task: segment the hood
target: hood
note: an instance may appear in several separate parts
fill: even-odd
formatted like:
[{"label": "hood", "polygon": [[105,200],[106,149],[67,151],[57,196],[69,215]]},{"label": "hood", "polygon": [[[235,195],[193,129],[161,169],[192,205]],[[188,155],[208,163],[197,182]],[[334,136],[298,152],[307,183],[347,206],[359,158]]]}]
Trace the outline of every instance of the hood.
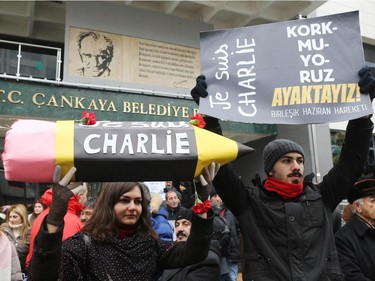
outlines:
[{"label": "hood", "polygon": [[158,212],[157,213],[153,213],[153,214],[165,217],[167,219],[169,214],[167,210],[162,206],[160,206],[160,208]]},{"label": "hood", "polygon": [[[78,215],[82,212],[85,207],[85,205],[79,202],[79,196],[77,195],[75,195],[71,197],[68,202],[68,212]],[[48,205],[50,208],[50,206],[52,203],[52,188],[50,188],[43,194],[41,198],[44,204]]]},{"label": "hood", "polygon": [[157,213],[159,211],[160,207],[163,202],[163,200],[160,194],[156,193],[152,193],[151,195],[150,208],[151,213]]}]

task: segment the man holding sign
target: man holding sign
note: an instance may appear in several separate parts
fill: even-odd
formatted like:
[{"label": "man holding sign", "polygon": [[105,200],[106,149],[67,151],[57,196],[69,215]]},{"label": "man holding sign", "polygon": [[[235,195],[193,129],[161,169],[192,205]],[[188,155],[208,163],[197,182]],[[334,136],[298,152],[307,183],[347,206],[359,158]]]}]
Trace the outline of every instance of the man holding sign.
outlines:
[{"label": "man holding sign", "polygon": [[[215,189],[228,207],[238,218],[244,243],[243,280],[306,280],[310,281],[339,280],[344,280],[339,265],[332,228],[331,215],[340,201],[344,199],[356,180],[361,176],[368,154],[373,125],[369,115],[348,121],[346,136],[339,161],[323,179],[321,183],[315,185],[312,181],[312,176],[303,177],[304,171],[304,149],[292,140],[278,139],[271,142],[263,150],[264,168],[268,178],[262,182],[258,175],[254,181],[254,186],[246,187],[240,176],[236,174],[230,164],[222,166],[214,180]],[[359,72],[360,80],[358,84],[362,94],[369,94],[372,101],[375,96],[375,78],[371,75],[370,68],[364,67]],[[200,99],[209,96],[204,75],[197,78],[197,85],[190,93],[198,104]],[[217,132],[221,131],[218,119],[206,116],[206,128]]]}]

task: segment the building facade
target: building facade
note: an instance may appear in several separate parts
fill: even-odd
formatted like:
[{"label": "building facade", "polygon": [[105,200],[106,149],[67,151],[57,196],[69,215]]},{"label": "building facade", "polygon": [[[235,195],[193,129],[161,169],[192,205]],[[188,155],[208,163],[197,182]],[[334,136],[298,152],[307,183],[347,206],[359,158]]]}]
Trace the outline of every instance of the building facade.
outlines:
[{"label": "building facade", "polygon": [[[0,3],[0,93],[2,98],[0,110],[0,149],[2,153],[7,127],[17,118],[50,120],[79,119],[83,111],[93,111],[99,120],[123,121],[186,121],[198,110],[190,95],[190,90],[195,84],[195,79],[200,73],[199,32],[210,30],[248,26],[296,19],[302,16],[311,17],[355,10],[360,10],[361,27],[366,63],[375,64],[374,39],[375,28],[370,21],[373,1],[180,1],[116,1],[112,2],[62,1],[6,1]],[[253,147],[256,151],[248,156],[237,159],[234,163],[238,173],[250,182],[255,173],[263,175],[262,150],[269,141],[278,138],[288,138],[300,143],[306,151],[306,171],[315,172],[317,182],[332,166],[331,128],[328,124],[302,125],[247,124],[222,121],[224,136]],[[7,182],[0,172],[1,205],[23,200],[29,202],[39,197],[46,185],[35,183],[17,183]],[[346,4],[350,2],[361,4],[357,6]]]}]

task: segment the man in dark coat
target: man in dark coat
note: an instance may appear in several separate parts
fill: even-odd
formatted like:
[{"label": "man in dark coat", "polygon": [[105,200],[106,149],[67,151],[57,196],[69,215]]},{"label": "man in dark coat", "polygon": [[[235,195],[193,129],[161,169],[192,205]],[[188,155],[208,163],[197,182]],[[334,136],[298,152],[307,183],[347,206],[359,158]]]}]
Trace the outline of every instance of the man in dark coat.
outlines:
[{"label": "man in dark coat", "polygon": [[175,189],[171,189],[166,192],[165,197],[166,208],[168,212],[168,220],[174,221],[181,212],[186,209],[186,208],[181,205],[181,196],[180,192]]},{"label": "man in dark coat", "polygon": [[[241,178],[234,170],[230,164],[221,167],[214,181],[215,188],[225,204],[234,214],[238,219],[244,243],[244,258],[242,271],[244,281],[255,280],[286,280],[317,281],[344,280],[339,264],[332,227],[332,220],[331,215],[340,201],[344,199],[355,182],[362,175],[368,154],[370,141],[373,129],[373,124],[369,116],[348,121],[345,140],[339,161],[324,177],[322,182],[318,184],[312,182],[312,176],[303,178],[305,157],[303,148],[292,140],[278,139],[271,142],[263,150],[264,170],[268,178],[262,181],[258,175],[254,181],[254,186],[247,187]],[[370,94],[371,101],[375,96],[375,79],[371,74],[370,68],[364,67],[359,72],[360,79],[359,84],[361,93]],[[193,98],[196,102],[208,95],[205,77],[202,75],[197,78],[197,86],[190,91]],[[206,129],[216,132],[221,131],[218,119],[206,116]]]},{"label": "man in dark coat", "polygon": [[352,204],[355,209],[355,213],[350,221],[339,230],[336,234],[336,245],[339,256],[340,266],[347,280],[375,280],[375,179],[368,179],[357,182],[348,195],[348,201]]},{"label": "man in dark coat", "polygon": [[[182,281],[180,280],[189,281],[220,281],[220,259],[221,259],[219,242],[216,240],[211,240],[211,244],[209,252],[206,259],[199,263],[192,265],[176,269],[164,270],[162,275],[158,281]],[[177,241],[186,241],[190,234],[190,229],[192,225],[192,212],[190,209],[186,209],[177,216],[175,223],[175,232]]]},{"label": "man in dark coat", "polygon": [[[236,281],[238,277],[239,267],[239,263],[241,259],[240,246],[240,231],[238,226],[238,222],[236,218],[232,212],[224,205],[220,197],[216,191],[213,187],[210,195],[212,206],[215,216],[220,216],[224,218],[229,222],[230,226],[230,239],[229,246],[227,255],[222,252],[221,275],[221,281]],[[215,226],[215,220],[214,223]]]}]

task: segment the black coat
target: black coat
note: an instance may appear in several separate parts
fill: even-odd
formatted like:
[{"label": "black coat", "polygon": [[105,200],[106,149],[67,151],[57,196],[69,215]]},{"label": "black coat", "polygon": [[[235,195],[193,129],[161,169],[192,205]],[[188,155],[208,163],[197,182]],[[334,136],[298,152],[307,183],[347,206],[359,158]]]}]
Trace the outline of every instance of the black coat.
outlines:
[{"label": "black coat", "polygon": [[192,265],[180,268],[168,270],[164,270],[162,276],[157,281],[220,281],[220,246],[218,240],[212,240],[211,243],[210,250],[206,259],[199,263]]},{"label": "black coat", "polygon": [[185,206],[184,208],[180,203],[176,208],[172,209],[167,205],[165,205],[166,207],[167,212],[168,210],[168,218],[166,219],[174,221],[178,216],[179,215],[185,210],[186,210]]},{"label": "black coat", "polygon": [[357,215],[353,215],[352,219],[337,232],[335,236],[336,240],[336,245],[339,256],[340,265],[347,281],[355,280],[357,281],[366,280],[368,281],[375,280],[375,229],[370,229]]},{"label": "black coat", "polygon": [[192,225],[190,236],[186,242],[166,242],[152,239],[151,236],[142,236],[137,233],[128,238],[122,239],[110,237],[101,243],[90,238],[88,243],[81,231],[61,243],[62,228],[51,234],[46,231],[45,220],[35,240],[34,253],[31,262],[31,279],[35,281],[80,280],[119,280],[132,280],[136,281],[143,280],[154,280],[160,271],[164,269],[178,268],[200,262],[207,257],[209,250],[211,237],[213,230],[213,212],[209,212],[209,219],[203,219],[193,214]]},{"label": "black coat", "polygon": [[220,216],[224,213],[224,218],[228,220],[230,224],[230,239],[229,250],[229,254],[226,258],[231,262],[238,262],[241,260],[240,243],[240,233],[238,221],[237,219],[231,211],[225,206],[222,207],[224,208],[219,209],[213,208],[215,215]]},{"label": "black coat", "polygon": [[229,250],[229,255],[227,259],[232,262],[238,262],[241,260],[240,245],[240,234],[239,225],[237,219],[234,215],[229,209],[225,208],[224,217],[230,222],[231,226],[231,236]]},{"label": "black coat", "polygon": [[221,167],[214,181],[215,188],[225,204],[238,218],[244,243],[244,261],[243,276],[244,280],[264,281],[277,280],[323,281],[328,280],[344,280],[339,265],[332,227],[331,214],[350,189],[361,174],[366,163],[373,126],[371,120],[366,118],[349,121],[346,133],[346,137],[339,162],[329,172],[318,185],[305,183],[303,193],[292,201],[285,201],[275,193],[265,190],[258,180],[258,186],[246,187],[241,178],[233,170],[229,164]]}]

